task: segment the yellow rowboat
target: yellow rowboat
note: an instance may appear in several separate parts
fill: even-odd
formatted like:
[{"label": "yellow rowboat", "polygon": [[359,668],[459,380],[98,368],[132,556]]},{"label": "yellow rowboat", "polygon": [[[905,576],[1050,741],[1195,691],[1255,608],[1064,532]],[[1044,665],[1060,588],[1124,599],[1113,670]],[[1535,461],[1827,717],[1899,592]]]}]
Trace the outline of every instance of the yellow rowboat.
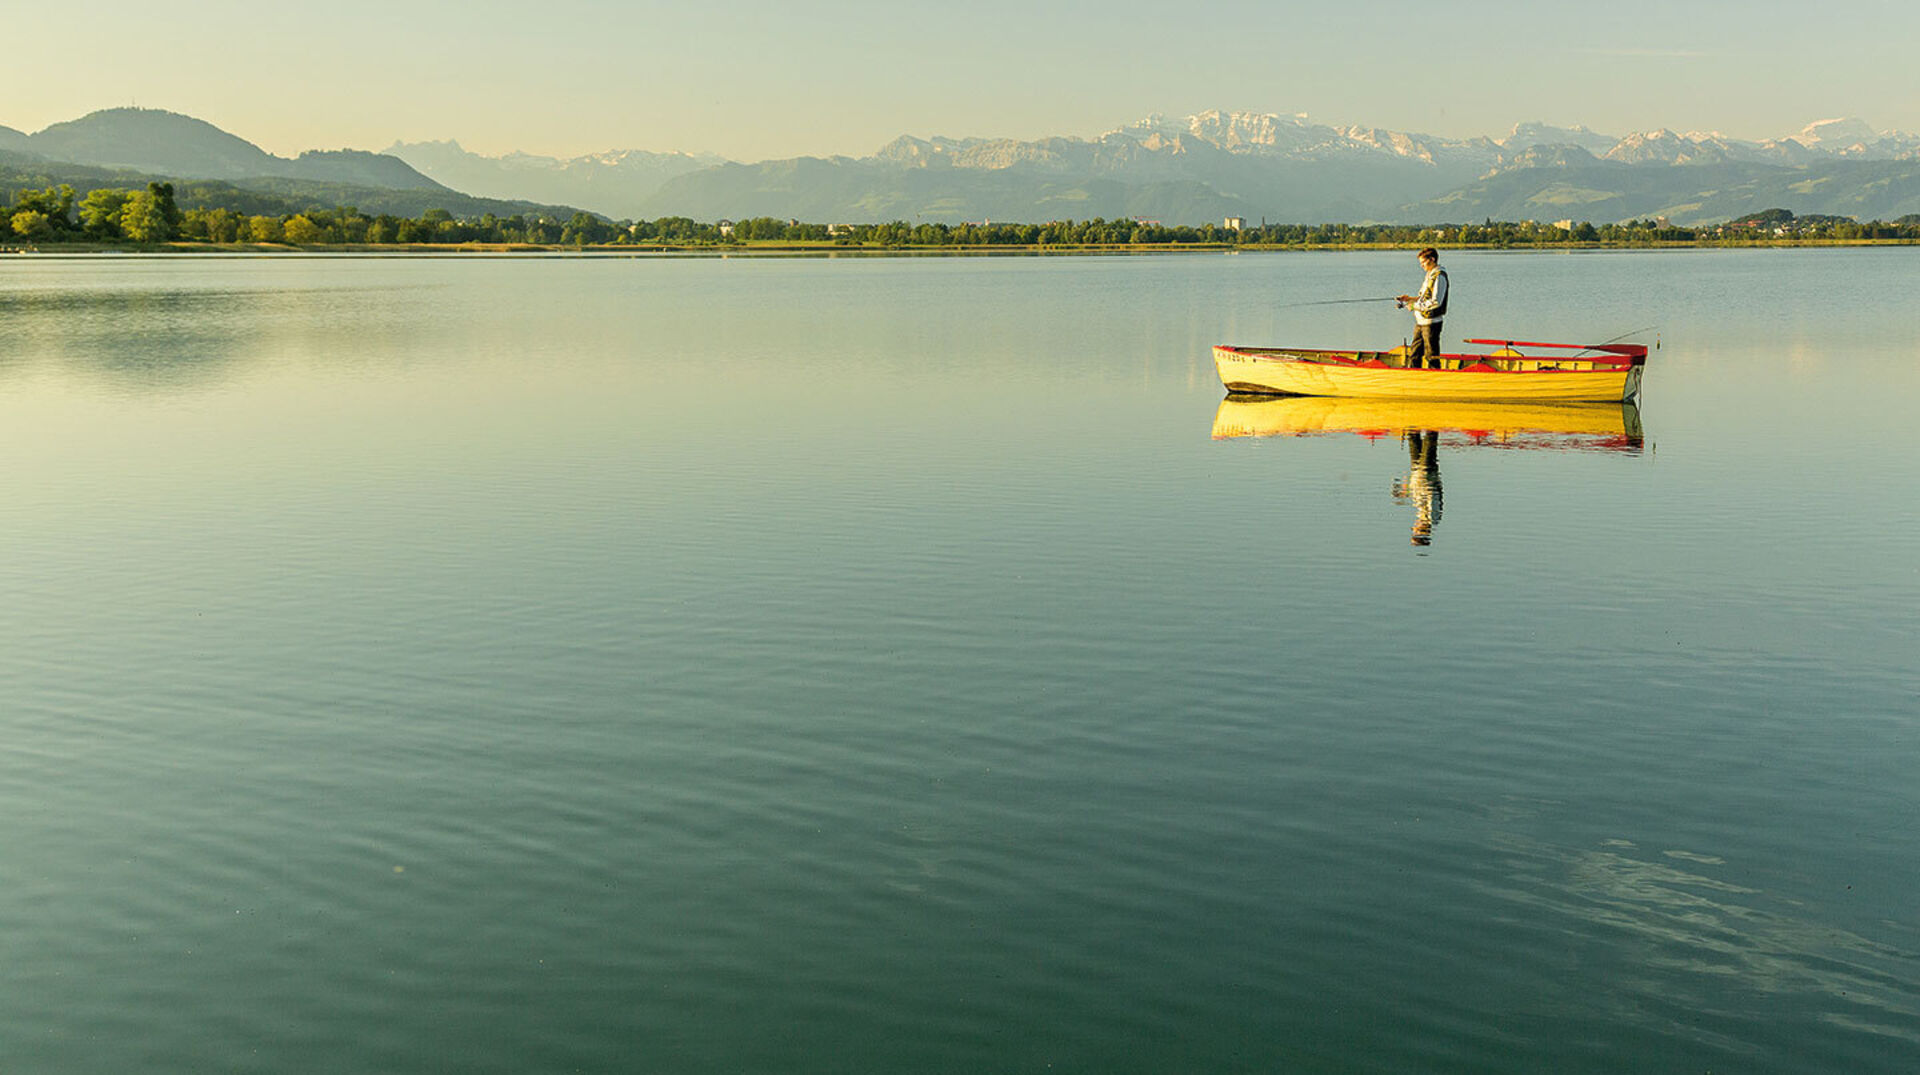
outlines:
[{"label": "yellow rowboat", "polygon": [[1633,344],[1578,345],[1474,339],[1465,342],[1495,347],[1487,352],[1438,355],[1439,368],[1409,368],[1405,351],[1338,351],[1217,345],[1212,350],[1220,378],[1229,393],[1441,400],[1522,401],[1630,401],[1638,395],[1647,355],[1646,346]]},{"label": "yellow rowboat", "polygon": [[1219,404],[1212,431],[1213,439],[1282,436],[1296,437],[1348,433],[1371,439],[1392,438],[1410,430],[1438,433],[1440,444],[1451,447],[1599,451],[1637,453],[1643,450],[1644,438],[1638,407],[1631,403],[1534,403],[1231,395]]}]

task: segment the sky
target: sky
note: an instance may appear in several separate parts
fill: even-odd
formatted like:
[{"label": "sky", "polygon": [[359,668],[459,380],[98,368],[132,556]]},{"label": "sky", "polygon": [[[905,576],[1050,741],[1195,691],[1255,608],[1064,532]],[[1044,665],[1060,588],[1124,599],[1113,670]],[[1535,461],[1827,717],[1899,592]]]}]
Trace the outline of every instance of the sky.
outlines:
[{"label": "sky", "polygon": [[1293,3],[1286,0],[1186,0],[1180,3],[845,0],[781,3],[728,0],[472,0],[464,6],[403,0],[333,0],[323,5],[217,0],[168,7],[145,0],[93,0],[81,10],[40,3],[5,20],[7,62],[0,66],[0,124],[28,132],[99,109],[134,104],[193,115],[286,157],[307,149],[383,149],[395,141],[454,139],[477,153],[520,151],[564,157],[616,149],[711,152],[736,160],[871,153],[897,136],[1092,137],[1156,112],[1179,116],[1210,109],[1307,114],[1316,122],[1373,126],[1451,137],[1505,134],[1516,122],[1538,120],[1617,135],[1665,127],[1754,139],[1783,136],[1819,119],[1856,115],[1880,130],[1920,131],[1920,3],[1853,0],[1813,3],[1615,0],[1612,4],[1454,0]]}]

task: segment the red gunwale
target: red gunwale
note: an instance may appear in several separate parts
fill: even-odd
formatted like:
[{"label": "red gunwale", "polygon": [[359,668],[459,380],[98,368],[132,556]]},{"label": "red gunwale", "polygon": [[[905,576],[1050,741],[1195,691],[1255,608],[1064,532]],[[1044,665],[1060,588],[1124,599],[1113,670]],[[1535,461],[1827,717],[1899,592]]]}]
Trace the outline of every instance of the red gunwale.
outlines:
[{"label": "red gunwale", "polygon": [[[1355,353],[1333,352],[1320,352],[1340,364],[1371,368],[1390,368],[1399,373],[1420,374],[1450,374],[1462,372],[1473,372],[1531,376],[1561,373],[1590,373],[1596,370],[1566,369],[1515,370],[1499,370],[1483,364],[1487,361],[1511,360],[1511,356],[1494,356],[1476,353],[1440,353],[1432,358],[1458,360],[1464,364],[1458,369],[1408,368],[1386,367],[1376,360],[1359,358]],[[1584,357],[1578,361],[1592,361],[1596,366],[1607,369],[1644,364],[1644,355],[1637,358],[1620,357],[1616,362],[1613,356],[1602,356],[1590,360]],[[1531,360],[1539,356],[1520,356]]]},{"label": "red gunwale", "polygon": [[1649,349],[1644,345],[1615,343],[1596,345],[1580,345],[1553,343],[1537,341],[1520,341],[1476,338],[1463,341],[1468,343],[1513,348],[1523,347],[1548,348],[1607,352],[1609,356],[1616,356],[1622,360],[1644,363]]}]

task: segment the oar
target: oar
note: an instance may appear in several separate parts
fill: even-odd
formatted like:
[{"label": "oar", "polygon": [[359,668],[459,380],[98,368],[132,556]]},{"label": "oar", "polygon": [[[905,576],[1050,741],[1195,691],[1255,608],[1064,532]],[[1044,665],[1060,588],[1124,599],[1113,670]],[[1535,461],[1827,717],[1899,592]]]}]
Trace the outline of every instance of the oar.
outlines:
[{"label": "oar", "polygon": [[1282,304],[1275,309],[1284,309],[1324,305],[1361,303],[1391,301],[1397,301],[1398,296],[1385,296],[1383,297],[1375,297],[1311,301]]}]

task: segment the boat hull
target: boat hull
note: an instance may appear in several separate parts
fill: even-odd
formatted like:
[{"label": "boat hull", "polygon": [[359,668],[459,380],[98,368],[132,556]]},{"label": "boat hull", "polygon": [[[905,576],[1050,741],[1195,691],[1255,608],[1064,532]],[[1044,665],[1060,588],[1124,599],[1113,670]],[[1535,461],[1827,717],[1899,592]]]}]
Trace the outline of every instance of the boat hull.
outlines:
[{"label": "boat hull", "polygon": [[1443,361],[1456,368],[1412,369],[1388,364],[1399,357],[1388,353],[1295,351],[1278,349],[1216,346],[1213,351],[1219,377],[1229,393],[1477,401],[1628,401],[1638,395],[1644,362],[1612,361],[1610,355],[1594,361],[1464,355],[1442,355]]}]

